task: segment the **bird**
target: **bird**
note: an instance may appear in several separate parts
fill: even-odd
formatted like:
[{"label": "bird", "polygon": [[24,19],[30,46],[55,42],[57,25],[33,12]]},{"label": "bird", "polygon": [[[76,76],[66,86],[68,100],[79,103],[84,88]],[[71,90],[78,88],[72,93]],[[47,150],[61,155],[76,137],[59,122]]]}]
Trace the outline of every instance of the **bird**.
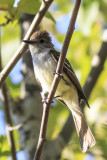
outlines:
[{"label": "bird", "polygon": [[[89,108],[89,106],[88,101],[76,75],[68,60],[66,59],[65,59],[62,73],[62,77],[57,88],[55,95],[56,98],[70,109],[71,113],[72,114],[76,130],[79,137],[81,149],[83,153],[87,151],[90,147],[94,146],[96,142],[94,137],[90,129],[87,124],[81,109],[80,103],[83,99]],[[38,30],[32,34],[29,40],[23,40],[23,42],[28,44],[29,45],[29,49],[31,53],[33,63],[34,73],[38,83],[41,85],[42,89],[42,99],[46,99],[47,93],[49,93],[53,80],[60,54],[60,52],[56,51],[52,42],[52,40],[50,34],[45,30]]]}]

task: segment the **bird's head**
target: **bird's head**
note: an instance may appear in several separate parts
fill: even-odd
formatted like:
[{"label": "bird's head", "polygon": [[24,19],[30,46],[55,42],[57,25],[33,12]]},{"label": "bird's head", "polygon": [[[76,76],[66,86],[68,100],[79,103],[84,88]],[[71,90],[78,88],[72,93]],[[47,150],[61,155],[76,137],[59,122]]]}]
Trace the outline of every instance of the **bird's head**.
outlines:
[{"label": "bird's head", "polygon": [[42,52],[44,50],[48,49],[52,49],[53,48],[53,44],[52,44],[50,35],[49,34],[46,30],[40,30],[38,31],[33,33],[31,37],[30,36],[30,40],[24,40],[22,41],[28,44],[29,44],[29,48],[31,52],[32,53],[37,54],[35,53]]}]

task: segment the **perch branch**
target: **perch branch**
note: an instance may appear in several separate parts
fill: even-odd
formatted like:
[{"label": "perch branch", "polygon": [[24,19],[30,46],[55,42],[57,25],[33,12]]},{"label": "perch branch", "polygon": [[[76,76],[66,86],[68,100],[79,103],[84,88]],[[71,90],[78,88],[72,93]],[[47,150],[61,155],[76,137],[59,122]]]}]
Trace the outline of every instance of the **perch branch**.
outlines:
[{"label": "perch branch", "polygon": [[74,30],[76,18],[77,18],[78,11],[80,6],[81,0],[76,0],[75,3],[75,4],[72,14],[68,29],[64,42],[58,63],[56,71],[57,74],[55,74],[53,82],[48,96],[47,99],[46,103],[44,103],[43,108],[43,112],[41,125],[39,138],[36,151],[35,153],[34,160],[39,160],[40,158],[44,143],[46,139],[45,140],[47,125],[49,114],[51,103],[54,97],[55,92],[59,83],[61,76],[60,76],[62,72],[64,62],[68,48],[70,41],[71,38]]},{"label": "perch branch", "polygon": [[[0,74],[0,86],[1,86],[7,77],[10,72],[18,61],[22,56],[24,52],[25,52],[27,48],[27,44],[22,42],[19,48],[9,62],[6,66],[2,71]],[[36,15],[26,35],[24,38],[26,40],[28,40],[33,32],[35,31],[33,30],[36,30],[40,23],[43,17],[51,4],[53,0],[43,0],[40,8],[38,13]]]}]

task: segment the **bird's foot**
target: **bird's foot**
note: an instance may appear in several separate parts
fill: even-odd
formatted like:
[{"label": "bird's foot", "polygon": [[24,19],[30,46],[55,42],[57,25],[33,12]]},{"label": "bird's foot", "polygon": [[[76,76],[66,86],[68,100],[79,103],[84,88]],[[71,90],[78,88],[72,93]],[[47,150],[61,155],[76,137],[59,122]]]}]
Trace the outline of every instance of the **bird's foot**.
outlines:
[{"label": "bird's foot", "polygon": [[58,96],[54,96],[55,99],[56,97],[56,99],[60,97],[59,94]]},{"label": "bird's foot", "polygon": [[70,86],[71,84],[64,78],[63,74],[59,73],[58,74],[55,70],[53,73],[54,75],[56,74],[63,80],[65,80],[63,81],[67,84],[65,85],[68,85]]},{"label": "bird's foot", "polygon": [[43,103],[47,103],[47,99],[48,93],[49,92],[43,91],[41,92],[42,102]]},{"label": "bird's foot", "polygon": [[[42,99],[42,103],[47,103],[47,98],[48,100],[47,96],[48,98],[48,92],[46,91],[42,91],[41,94]],[[54,103],[53,100],[52,103]]]},{"label": "bird's foot", "polygon": [[56,74],[61,78],[63,78],[63,75],[61,73],[57,73],[55,70],[53,73],[55,75]]}]

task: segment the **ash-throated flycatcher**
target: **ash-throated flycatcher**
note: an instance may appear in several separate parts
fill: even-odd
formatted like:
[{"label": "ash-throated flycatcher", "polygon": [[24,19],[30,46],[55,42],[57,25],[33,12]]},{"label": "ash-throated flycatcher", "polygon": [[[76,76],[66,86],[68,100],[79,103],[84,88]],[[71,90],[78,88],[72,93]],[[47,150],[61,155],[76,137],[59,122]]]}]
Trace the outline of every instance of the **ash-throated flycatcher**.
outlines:
[{"label": "ash-throated flycatcher", "polygon": [[[55,95],[59,101],[60,101],[70,108],[69,109],[72,113],[77,132],[79,137],[82,151],[85,152],[96,143],[93,135],[92,134],[90,129],[87,125],[80,107],[80,101],[83,99],[86,103],[89,106],[85,95],[77,78],[70,64],[66,58],[65,60],[63,70],[63,76],[59,83],[58,87],[56,91]],[[52,44],[50,36],[48,32],[44,30],[40,30],[34,33],[33,33],[30,39],[31,40],[24,40],[22,41],[28,44],[29,44],[29,48],[32,56],[33,63],[35,76],[39,83],[42,87],[42,98],[43,96],[43,95],[50,91],[50,88],[52,84],[54,76],[53,72],[56,71],[56,68],[60,53],[55,50],[53,44]]]}]

